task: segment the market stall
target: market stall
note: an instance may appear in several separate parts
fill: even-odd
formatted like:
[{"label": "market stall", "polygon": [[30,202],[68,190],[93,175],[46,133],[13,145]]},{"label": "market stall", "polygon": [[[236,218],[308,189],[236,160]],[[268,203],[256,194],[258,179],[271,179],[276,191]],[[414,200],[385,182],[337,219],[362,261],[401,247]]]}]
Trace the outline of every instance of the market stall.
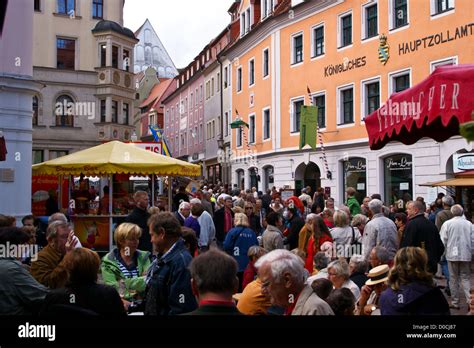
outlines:
[{"label": "market stall", "polygon": [[[166,177],[168,184],[168,207],[171,207],[171,177],[182,176],[188,176],[193,177],[202,175],[200,166],[195,165],[136,147],[132,144],[128,144],[117,141],[113,141],[49,161],[34,165],[32,169],[34,176],[49,176],[54,175],[59,177],[61,183],[64,177],[69,179],[69,190],[60,189],[58,201],[60,210],[67,210],[69,216],[74,224],[75,233],[84,245],[98,251],[107,251],[112,247],[114,226],[124,221],[134,205],[133,194],[136,190],[150,188],[152,205],[155,204],[155,176]],[[65,208],[61,203],[65,194],[69,205]]]},{"label": "market stall", "polygon": [[472,92],[474,88],[474,65],[445,66],[439,67],[427,78],[413,87],[392,95],[383,106],[365,118],[365,124],[369,138],[370,150],[377,150],[383,148],[388,142],[397,141],[407,145],[413,144],[424,137],[429,137],[439,142],[443,142],[453,136],[461,134],[459,127],[472,121],[471,115],[474,110],[474,98]]}]

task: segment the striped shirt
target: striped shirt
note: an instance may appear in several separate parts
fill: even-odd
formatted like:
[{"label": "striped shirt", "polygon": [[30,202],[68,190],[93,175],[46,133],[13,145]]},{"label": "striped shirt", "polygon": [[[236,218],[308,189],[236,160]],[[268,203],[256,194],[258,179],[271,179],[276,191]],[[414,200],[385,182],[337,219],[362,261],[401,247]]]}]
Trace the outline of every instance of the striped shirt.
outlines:
[{"label": "striped shirt", "polygon": [[135,254],[130,265],[127,265],[121,256],[118,252],[116,256],[120,270],[123,275],[124,278],[130,278],[139,277],[140,275],[138,269],[138,253],[135,253]]}]

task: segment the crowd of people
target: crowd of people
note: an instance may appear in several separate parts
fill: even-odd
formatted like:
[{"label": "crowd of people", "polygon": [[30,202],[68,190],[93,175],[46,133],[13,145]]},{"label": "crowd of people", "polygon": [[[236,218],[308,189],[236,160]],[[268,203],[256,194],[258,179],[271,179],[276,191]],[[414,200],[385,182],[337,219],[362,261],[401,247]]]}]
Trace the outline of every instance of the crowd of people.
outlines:
[{"label": "crowd of people", "polygon": [[[452,197],[440,194],[436,201],[428,207],[421,197],[401,205],[386,207],[378,193],[357,201],[357,190],[347,187],[345,204],[339,205],[320,188],[313,195],[310,187],[303,188],[301,195],[284,199],[275,187],[262,194],[254,188],[247,190],[230,189],[222,186],[210,187],[204,186],[190,194],[181,186],[174,195],[172,212],[150,207],[148,193],[140,190],[134,194],[135,207],[123,223],[114,229],[114,248],[100,258],[96,252],[83,247],[64,214],[57,212],[50,216],[45,234],[37,228],[35,216],[24,217],[20,228],[13,217],[0,215],[0,246],[18,247],[26,245],[36,246],[37,254],[0,255],[0,293],[8,295],[0,297],[0,314],[29,314],[49,316],[66,315],[122,315],[138,312],[148,315],[344,315],[450,315],[450,309],[460,309],[462,297],[467,302],[470,313],[474,314],[474,295],[470,287],[470,271],[474,245],[474,227],[471,217]],[[444,277],[447,286],[439,285]]]}]

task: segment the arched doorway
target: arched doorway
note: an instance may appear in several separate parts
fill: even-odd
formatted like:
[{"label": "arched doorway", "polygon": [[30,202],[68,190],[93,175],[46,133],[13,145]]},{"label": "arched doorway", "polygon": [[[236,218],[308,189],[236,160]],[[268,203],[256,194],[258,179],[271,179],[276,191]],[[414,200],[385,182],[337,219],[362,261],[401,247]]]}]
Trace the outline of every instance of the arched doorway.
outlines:
[{"label": "arched doorway", "polygon": [[236,171],[237,177],[237,186],[239,190],[244,190],[245,188],[245,177],[244,170],[240,169]]},{"label": "arched doorway", "polygon": [[263,170],[264,174],[262,192],[263,190],[264,194],[266,190],[271,188],[274,184],[274,167],[272,166],[267,166],[263,168]]},{"label": "arched doorway", "polygon": [[311,188],[311,192],[314,193],[317,188],[321,186],[321,172],[318,166],[313,162],[309,162],[308,164],[302,163],[298,166],[295,172],[295,195],[299,196],[301,193],[301,189],[305,187],[310,186]]},{"label": "arched doorway", "polygon": [[250,187],[248,188],[253,188],[254,186],[257,190],[258,192],[258,182],[259,180],[258,169],[254,167],[253,167],[249,169]]}]

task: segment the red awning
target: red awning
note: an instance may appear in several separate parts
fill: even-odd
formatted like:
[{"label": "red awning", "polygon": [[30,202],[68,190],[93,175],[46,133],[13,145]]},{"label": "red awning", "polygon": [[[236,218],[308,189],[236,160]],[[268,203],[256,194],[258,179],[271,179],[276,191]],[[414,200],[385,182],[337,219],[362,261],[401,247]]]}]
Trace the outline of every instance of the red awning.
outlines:
[{"label": "red awning", "polygon": [[369,145],[372,150],[382,149],[389,141],[399,141],[407,145],[413,144],[423,137],[428,137],[440,142],[444,141],[455,135],[459,135],[459,125],[471,120],[471,114],[474,110],[474,63],[469,65],[447,66],[439,67],[425,80],[413,87],[393,95],[389,99],[383,106],[365,118],[365,123],[369,137]]}]

